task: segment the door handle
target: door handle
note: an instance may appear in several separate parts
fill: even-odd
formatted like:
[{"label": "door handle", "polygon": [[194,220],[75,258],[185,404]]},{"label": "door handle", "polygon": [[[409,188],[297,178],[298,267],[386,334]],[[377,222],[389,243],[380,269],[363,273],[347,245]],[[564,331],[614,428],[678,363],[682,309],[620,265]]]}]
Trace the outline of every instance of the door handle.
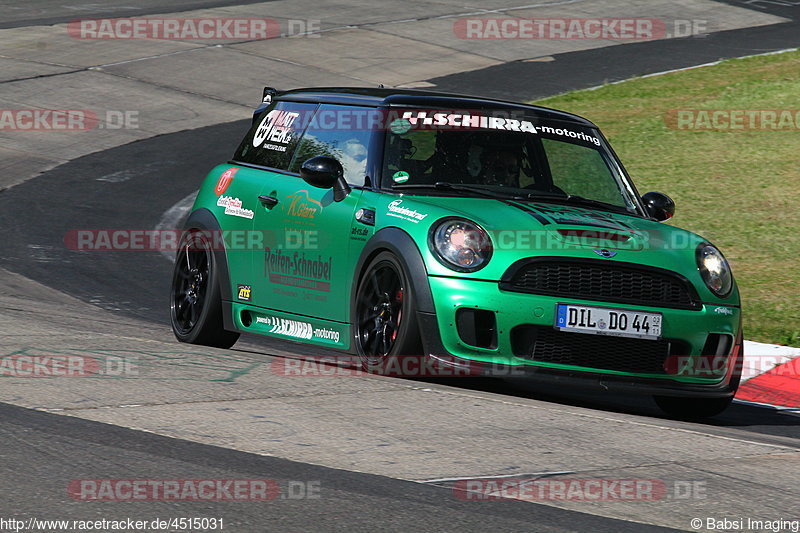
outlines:
[{"label": "door handle", "polygon": [[279,201],[278,199],[272,196],[264,195],[260,195],[258,198],[261,204],[268,208],[274,207]]}]

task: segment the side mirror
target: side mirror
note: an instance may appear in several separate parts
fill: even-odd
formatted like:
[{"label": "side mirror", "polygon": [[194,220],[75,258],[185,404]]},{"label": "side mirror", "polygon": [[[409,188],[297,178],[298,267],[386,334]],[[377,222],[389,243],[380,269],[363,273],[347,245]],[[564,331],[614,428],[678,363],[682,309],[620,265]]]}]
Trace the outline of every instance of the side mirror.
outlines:
[{"label": "side mirror", "polygon": [[300,168],[300,175],[303,180],[310,185],[318,188],[327,189],[333,188],[334,193],[334,202],[340,202],[352,191],[343,176],[343,167],[336,159],[326,156],[316,156],[305,161]]},{"label": "side mirror", "polygon": [[670,197],[662,193],[656,192],[648,192],[642,196],[643,202],[650,216],[661,222],[672,218],[675,212],[675,203]]}]

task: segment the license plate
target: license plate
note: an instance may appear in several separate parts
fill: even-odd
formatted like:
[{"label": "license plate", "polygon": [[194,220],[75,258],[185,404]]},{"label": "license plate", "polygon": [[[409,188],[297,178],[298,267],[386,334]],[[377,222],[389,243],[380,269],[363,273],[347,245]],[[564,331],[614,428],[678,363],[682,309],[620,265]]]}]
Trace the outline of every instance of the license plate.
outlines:
[{"label": "license plate", "polygon": [[653,313],[621,309],[585,306],[568,304],[557,304],[555,326],[559,330],[580,333],[651,339],[655,340],[661,338],[662,318],[661,313]]}]

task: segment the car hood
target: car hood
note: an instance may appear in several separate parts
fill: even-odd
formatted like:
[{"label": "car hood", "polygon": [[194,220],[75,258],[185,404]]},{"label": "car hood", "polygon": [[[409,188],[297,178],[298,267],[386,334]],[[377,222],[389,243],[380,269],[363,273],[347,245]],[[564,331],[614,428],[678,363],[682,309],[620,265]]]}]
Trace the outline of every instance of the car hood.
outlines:
[{"label": "car hood", "polygon": [[[543,202],[521,202],[481,198],[401,196],[386,195],[386,208],[381,226],[392,225],[400,226],[415,238],[425,258],[430,274],[496,280],[500,280],[508,267],[516,261],[530,257],[574,257],[613,262],[626,262],[666,269],[679,273],[691,281],[702,295],[712,296],[699,276],[695,256],[698,244],[708,241],[698,235],[676,227],[635,216],[619,214],[599,209]],[[443,218],[456,216],[473,221],[485,229],[492,239],[492,258],[485,268],[473,273],[458,273],[440,264],[427,247],[429,229]]]}]

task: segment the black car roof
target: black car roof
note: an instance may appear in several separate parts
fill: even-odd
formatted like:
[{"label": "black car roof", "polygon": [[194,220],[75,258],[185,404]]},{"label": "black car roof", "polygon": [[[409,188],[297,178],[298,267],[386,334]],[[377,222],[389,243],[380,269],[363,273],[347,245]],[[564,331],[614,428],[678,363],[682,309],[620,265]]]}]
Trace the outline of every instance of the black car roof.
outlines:
[{"label": "black car roof", "polygon": [[476,109],[492,109],[513,110],[531,112],[543,118],[570,122],[594,128],[598,128],[590,121],[577,115],[548,108],[508,101],[480,97],[440,92],[404,89],[352,87],[323,87],[321,88],[303,88],[277,92],[275,98],[279,100],[331,104],[397,107]]}]

